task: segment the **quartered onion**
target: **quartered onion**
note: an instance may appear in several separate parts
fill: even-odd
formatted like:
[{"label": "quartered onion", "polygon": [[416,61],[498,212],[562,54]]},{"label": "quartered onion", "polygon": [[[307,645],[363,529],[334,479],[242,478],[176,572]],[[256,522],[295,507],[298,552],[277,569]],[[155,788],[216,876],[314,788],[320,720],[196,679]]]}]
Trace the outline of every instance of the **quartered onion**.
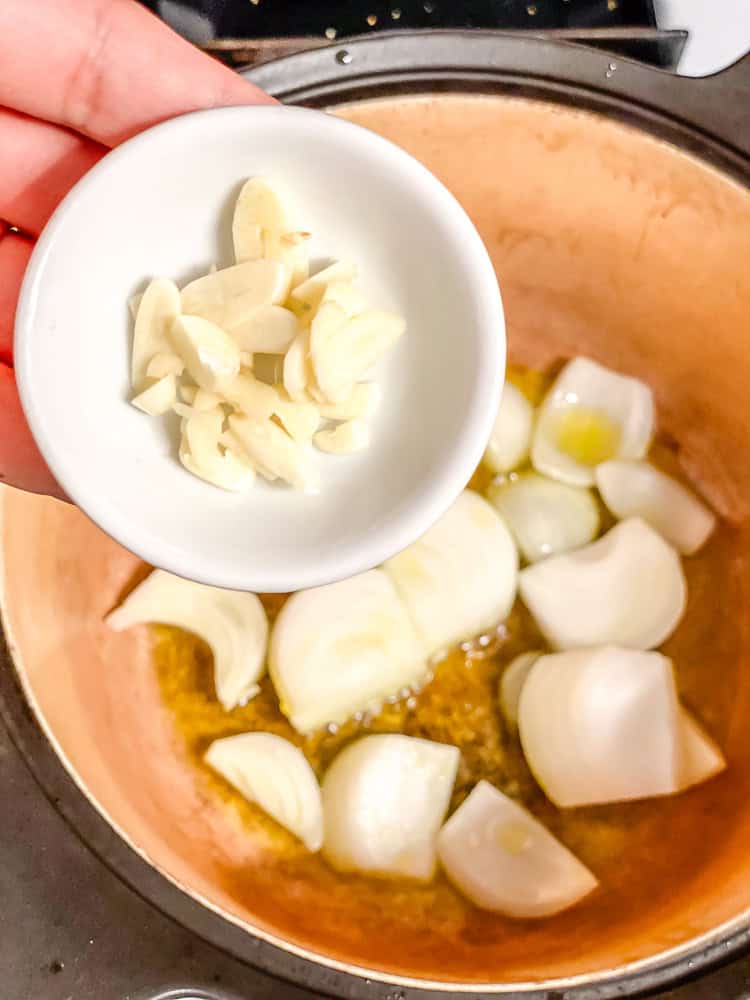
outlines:
[{"label": "quartered onion", "polygon": [[189,581],[161,570],[155,570],[131,592],[119,607],[107,616],[106,624],[115,631],[122,631],[138,624],[159,623],[179,627],[200,637],[211,647],[214,661],[214,680],[217,697],[226,711],[245,703],[259,692],[258,681],[263,674],[268,634],[268,624],[264,608],[255,594],[221,589]]},{"label": "quartered onion", "polygon": [[486,781],[481,781],[440,831],[438,842],[439,857],[448,877],[458,890],[479,907],[517,918],[538,918],[551,915],[574,905],[598,886],[597,878],[529,812]]},{"label": "quartered onion", "polygon": [[726,768],[726,761],[718,745],[704,730],[688,710],[683,707],[680,713],[681,751],[681,761],[679,775],[679,789],[685,789],[710,779]]},{"label": "quartered onion", "polygon": [[543,560],[523,570],[519,578],[520,595],[548,641],[559,649],[610,644],[646,649],[658,646],[673,632],[683,615],[686,602],[686,585],[679,555],[643,520],[632,518],[619,523],[598,540],[580,549]]},{"label": "quartered onion", "polygon": [[324,856],[338,870],[407,877],[423,881],[431,880],[436,866],[436,838],[450,801],[460,756],[456,747],[398,734],[365,736],[343,750],[333,762],[322,782],[324,818]]},{"label": "quartered onion", "polygon": [[489,503],[473,491],[465,490],[448,511],[421,539],[384,564],[384,568],[395,584],[430,654],[435,653],[498,624],[508,615],[515,598],[517,581],[518,555],[508,528]]},{"label": "quartered onion", "polygon": [[530,769],[549,798],[559,807],[574,807],[672,794],[681,788],[681,752],[680,707],[677,699],[671,660],[658,653],[606,646],[543,656],[533,665],[521,692],[518,721],[521,744]]},{"label": "quartered onion", "polygon": [[315,774],[301,750],[282,737],[271,733],[251,732],[214,740],[205,755],[205,761],[231,784],[247,799],[256,804],[280,824],[301,840],[310,851],[315,852],[321,848],[323,840],[323,820],[321,794]]},{"label": "quartered onion", "polygon": [[594,496],[590,490],[565,484],[534,473],[527,473],[506,481],[499,480],[491,484],[487,492],[490,501],[504,517],[525,559],[531,563],[546,557],[577,548],[592,541],[598,533],[600,520],[598,507]]},{"label": "quartered onion", "polygon": [[494,472],[501,473],[509,472],[521,465],[528,455],[532,432],[534,413],[533,408],[522,392],[514,385],[506,381],[495,421],[484,456],[484,461]]},{"label": "quartered onion", "polygon": [[619,461],[604,462],[595,471],[596,483],[603,500],[614,516],[621,518],[640,516],[682,553],[688,555],[695,553],[705,543],[715,527],[716,519],[712,512],[686,487],[645,461]]},{"label": "quartered onion", "polygon": [[517,726],[518,718],[518,708],[522,689],[532,667],[543,653],[540,649],[520,654],[513,659],[503,672],[500,684],[500,707],[507,722],[514,730]]},{"label": "quartered onion", "polygon": [[375,707],[385,698],[422,679],[427,669],[424,649],[390,579],[380,570],[373,570],[339,582],[296,593],[284,605],[274,625],[270,647],[269,668],[283,711],[298,731],[309,732],[328,723],[341,723],[357,712]]},{"label": "quartered onion", "polygon": [[590,486],[594,484],[594,468],[602,462],[617,458],[641,458],[646,454],[652,437],[654,424],[654,405],[650,387],[637,379],[614,372],[586,358],[580,357],[572,360],[564,368],[546,396],[538,412],[531,448],[532,463],[537,471],[571,485]]}]

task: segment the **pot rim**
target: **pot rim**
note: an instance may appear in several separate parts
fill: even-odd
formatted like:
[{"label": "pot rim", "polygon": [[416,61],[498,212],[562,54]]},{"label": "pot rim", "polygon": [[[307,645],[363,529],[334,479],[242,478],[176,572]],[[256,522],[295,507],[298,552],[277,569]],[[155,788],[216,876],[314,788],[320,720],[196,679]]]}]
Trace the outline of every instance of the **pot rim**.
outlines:
[{"label": "pot rim", "polygon": [[[492,32],[439,31],[376,35],[286,57],[244,73],[279,98],[320,107],[393,94],[479,91],[542,99],[604,113],[675,144],[750,187],[750,127],[744,132],[723,113],[721,123],[715,110],[729,103],[726,95],[741,92],[750,97],[750,55],[717,76],[690,81],[596,50],[559,42]],[[689,941],[639,961],[594,973],[537,982],[497,984],[461,984],[397,976],[359,967],[301,948],[227,913],[156,866],[113,821],[89,793],[52,733],[26,680],[4,607],[3,554],[0,548],[0,622],[6,621],[0,640],[0,714],[18,750],[47,798],[99,860],[151,905],[217,947],[276,976],[327,995],[385,1000],[448,1000],[468,993],[479,1000],[516,995],[531,1000],[605,1000],[618,996],[643,994],[696,977],[750,948],[750,909]],[[344,48],[355,53],[350,64],[335,59]],[[0,531],[8,489],[0,490]]]}]

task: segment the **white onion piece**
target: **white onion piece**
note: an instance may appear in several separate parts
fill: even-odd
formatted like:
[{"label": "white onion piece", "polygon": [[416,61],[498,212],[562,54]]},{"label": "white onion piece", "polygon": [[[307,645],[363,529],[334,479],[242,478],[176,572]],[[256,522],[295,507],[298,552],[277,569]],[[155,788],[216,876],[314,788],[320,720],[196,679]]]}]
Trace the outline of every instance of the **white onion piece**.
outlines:
[{"label": "white onion piece", "polygon": [[167,374],[135,396],[131,401],[132,405],[148,415],[153,416],[161,415],[169,411],[173,406],[177,398],[177,386],[175,374]]},{"label": "white onion piece", "polygon": [[643,518],[669,542],[685,555],[693,554],[705,543],[715,527],[716,519],[712,512],[689,490],[677,481],[644,461],[621,461],[604,462],[595,471],[596,483],[604,502],[615,517],[622,518],[637,516]]},{"label": "white onion piece", "polygon": [[521,465],[528,455],[531,439],[534,415],[533,407],[521,391],[511,383],[506,381],[495,421],[484,456],[484,461],[495,473],[503,473],[511,471]]},{"label": "white onion piece", "polygon": [[321,848],[323,841],[323,818],[321,794],[318,782],[310,765],[301,750],[282,737],[271,733],[251,732],[214,740],[205,755],[205,761],[250,801],[257,804],[265,812],[302,841],[309,851],[316,852]]},{"label": "white onion piece", "polygon": [[411,878],[426,882],[433,877],[436,865],[436,838],[450,801],[460,756],[456,747],[398,734],[365,736],[348,746],[336,758],[323,779],[322,790],[325,829],[323,854],[335,869]]},{"label": "white onion piece", "polygon": [[574,807],[672,794],[680,789],[681,747],[680,717],[671,661],[659,653],[604,646],[543,656],[534,664],[521,691],[518,721],[521,744],[530,769],[549,798],[559,807]]},{"label": "white onion piece", "polygon": [[679,554],[643,521],[634,517],[619,523],[597,541],[575,551],[545,559],[523,570],[519,578],[520,595],[548,641],[558,649],[613,644],[644,650],[658,646],[673,632],[683,615],[686,603],[686,585]]},{"label": "white onion piece", "polygon": [[258,681],[263,674],[268,634],[268,624],[264,608],[256,594],[226,590],[189,581],[161,570],[155,570],[131,592],[119,607],[107,616],[106,625],[118,632],[139,624],[160,623],[175,626],[198,635],[211,647],[214,660],[214,681],[218,699],[227,711],[246,702],[259,692]]},{"label": "white onion piece", "polygon": [[350,420],[330,429],[319,431],[314,435],[313,442],[318,449],[333,454],[347,454],[365,449],[370,443],[370,433],[368,425],[360,420]]},{"label": "white onion piece", "polygon": [[509,726],[515,730],[518,723],[518,707],[523,686],[533,665],[543,654],[540,649],[519,654],[511,661],[502,674],[500,685],[500,706],[504,717]]},{"label": "white onion piece", "polygon": [[705,732],[688,710],[683,707],[680,713],[681,747],[681,763],[679,775],[679,788],[685,789],[708,780],[726,768],[726,761],[718,745]]},{"label": "white onion piece", "polygon": [[514,479],[492,482],[487,492],[488,498],[505,519],[525,559],[532,563],[549,556],[575,549],[592,541],[598,533],[600,521],[599,510],[593,493],[585,488],[571,486],[535,473],[524,473]]},{"label": "white onion piece", "polygon": [[427,669],[424,651],[406,612],[389,578],[381,570],[373,570],[339,582],[296,593],[285,603],[274,625],[270,644],[269,667],[282,709],[297,730],[305,734],[327,723],[341,723],[357,712],[376,707],[383,699],[423,679]]},{"label": "white onion piece", "polygon": [[384,568],[394,582],[426,646],[429,656],[498,624],[508,615],[515,598],[518,574],[518,554],[509,530],[489,503],[473,491],[465,490],[441,519],[416,542],[384,564]]},{"label": "white onion piece", "polygon": [[602,462],[616,458],[641,458],[646,454],[652,437],[654,424],[654,404],[650,387],[637,379],[614,372],[584,357],[577,357],[566,365],[547,394],[538,412],[531,448],[532,463],[539,472],[572,485],[591,486],[594,482],[594,467]]},{"label": "white onion piece", "polygon": [[597,887],[598,879],[529,812],[486,781],[481,781],[443,827],[438,836],[438,849],[440,860],[449,878],[459,891],[481,908],[518,918],[539,918],[557,913],[577,903]]},{"label": "white onion piece", "polygon": [[239,349],[230,336],[214,323],[197,316],[186,315],[176,317],[170,329],[170,335],[176,352],[184,363],[189,374],[199,386],[210,392],[221,391],[238,374],[240,366]]},{"label": "white onion piece", "polygon": [[156,354],[172,354],[173,350],[170,334],[172,323],[181,311],[180,292],[172,281],[162,278],[152,280],[138,301],[135,322],[131,366],[131,379],[134,390],[139,391],[145,387],[148,364]]}]

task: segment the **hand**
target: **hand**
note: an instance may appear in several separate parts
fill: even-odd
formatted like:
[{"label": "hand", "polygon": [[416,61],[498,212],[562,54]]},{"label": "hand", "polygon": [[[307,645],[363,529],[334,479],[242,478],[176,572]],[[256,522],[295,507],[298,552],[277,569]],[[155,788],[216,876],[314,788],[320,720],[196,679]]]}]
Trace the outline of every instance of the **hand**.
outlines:
[{"label": "hand", "polygon": [[261,103],[273,100],[227,68],[193,48],[133,0],[2,0],[0,7],[0,481],[37,492],[63,496],[34,443],[22,412],[13,375],[12,333],[18,292],[33,246],[49,215],[72,185],[112,147],[154,123],[188,111],[216,106]]}]

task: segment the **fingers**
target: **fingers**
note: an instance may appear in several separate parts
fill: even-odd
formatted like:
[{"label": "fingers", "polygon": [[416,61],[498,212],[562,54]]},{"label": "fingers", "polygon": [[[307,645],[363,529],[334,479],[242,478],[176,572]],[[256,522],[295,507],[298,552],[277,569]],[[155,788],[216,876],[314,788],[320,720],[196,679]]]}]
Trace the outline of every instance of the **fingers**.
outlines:
[{"label": "fingers", "polygon": [[71,131],[0,107],[0,218],[7,219],[27,233],[38,235],[54,208],[80,177],[103,156],[107,149]]},{"label": "fingers", "polygon": [[64,494],[47,467],[29,431],[19,400],[12,369],[0,362],[0,482],[38,493],[49,494],[65,500]]},{"label": "fingers", "polygon": [[[198,51],[133,0],[2,0],[0,7],[0,103],[36,117],[66,125],[109,147],[154,123],[190,110],[222,105],[270,102],[270,98],[226,67]],[[32,53],[43,53],[43,61],[33,57]]]},{"label": "fingers", "polygon": [[[16,308],[21,282],[33,248],[31,241],[15,233],[9,233],[3,237],[0,233],[0,363],[10,364],[12,360],[13,327]],[[0,407],[0,430],[4,428],[2,407]]]}]

